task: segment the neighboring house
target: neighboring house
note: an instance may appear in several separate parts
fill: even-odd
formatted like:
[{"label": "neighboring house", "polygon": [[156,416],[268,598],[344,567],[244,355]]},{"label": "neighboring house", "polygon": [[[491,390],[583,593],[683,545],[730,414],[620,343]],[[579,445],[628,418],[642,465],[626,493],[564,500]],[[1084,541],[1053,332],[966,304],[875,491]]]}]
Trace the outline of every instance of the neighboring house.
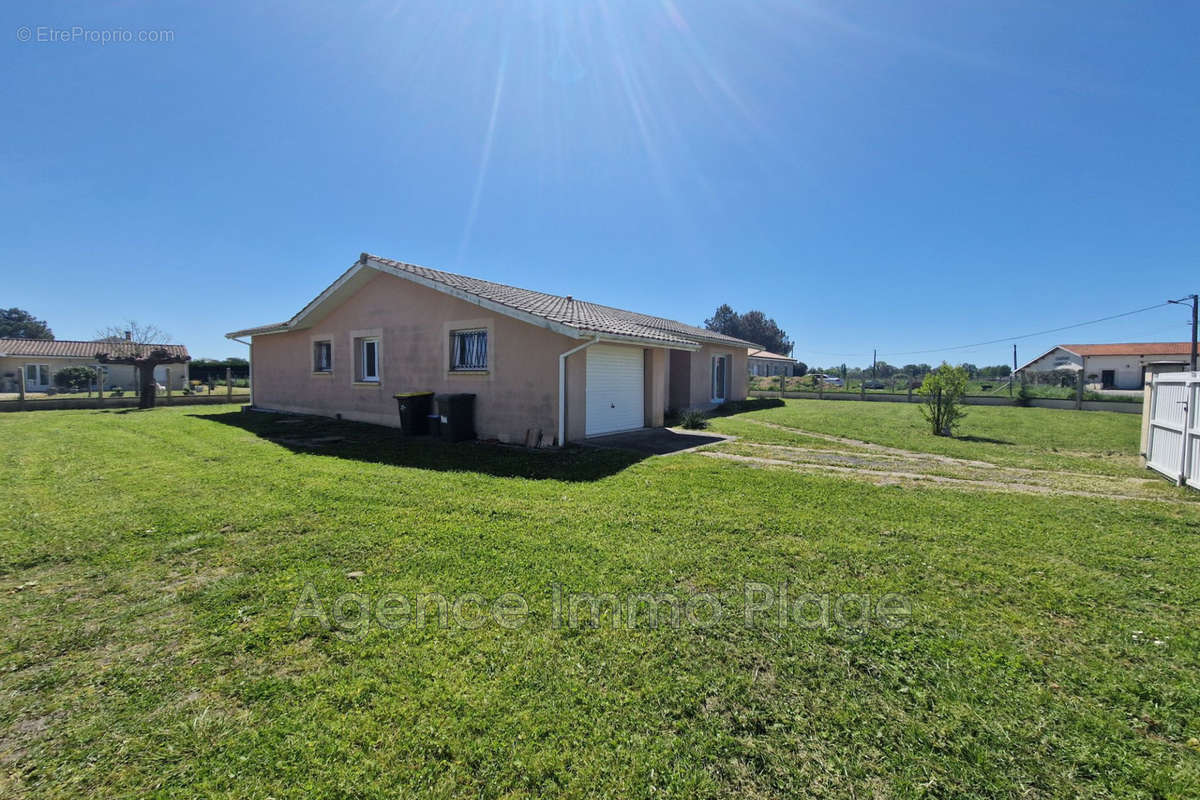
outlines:
[{"label": "neighboring house", "polygon": [[226,334],[229,338],[250,337],[251,401],[254,408],[329,416],[394,426],[399,424],[395,393],[422,391],[475,393],[475,426],[480,437],[518,443],[538,440],[559,443],[612,432],[662,425],[666,409],[707,408],[746,397],[745,364],[748,342],[675,321],[365,255],[289,321]]},{"label": "neighboring house", "polygon": [[750,348],[747,357],[748,371],[751,376],[794,376],[797,360],[788,356],[776,354],[757,348]]},{"label": "neighboring house", "polygon": [[[131,390],[137,387],[136,368],[130,365],[98,364],[96,353],[111,349],[111,344],[100,341],[49,340],[0,338],[0,391],[18,392],[18,373],[24,371],[26,392],[42,392],[53,386],[53,375],[63,368],[78,366],[91,367],[103,372],[105,388],[118,387]],[[188,367],[186,363],[157,367],[155,377],[160,385],[166,386],[168,370],[170,370],[170,389],[179,390],[188,384]],[[149,345],[164,348],[175,355],[188,356],[188,351],[182,344]]]},{"label": "neighboring house", "polygon": [[1172,364],[1178,363],[1181,370],[1187,367],[1191,350],[1191,342],[1170,342],[1162,343],[1066,344],[1055,347],[1019,368],[1017,373],[1049,372],[1059,369],[1083,372],[1085,381],[1102,389],[1142,389],[1145,383],[1147,366],[1154,364],[1161,371],[1170,369]]}]

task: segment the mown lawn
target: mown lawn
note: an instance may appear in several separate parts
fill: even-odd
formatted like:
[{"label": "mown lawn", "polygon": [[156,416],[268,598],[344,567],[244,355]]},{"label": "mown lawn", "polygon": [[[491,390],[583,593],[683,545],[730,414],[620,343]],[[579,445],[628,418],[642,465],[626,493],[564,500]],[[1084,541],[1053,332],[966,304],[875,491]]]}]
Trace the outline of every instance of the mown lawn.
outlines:
[{"label": "mown lawn", "polygon": [[1081,412],[1002,406],[968,406],[954,437],[932,437],[917,404],[823,400],[788,400],[781,406],[713,420],[713,430],[763,441],[794,442],[809,446],[822,446],[819,442],[794,431],[765,429],[753,422],[764,422],[795,429],[850,438],[898,448],[1021,467],[1066,469],[1073,471],[1144,477],[1146,472],[1137,459],[1141,420],[1140,415],[1112,412]]},{"label": "mown lawn", "polygon": [[[694,454],[646,460],[615,451],[528,452],[474,444],[403,443],[390,429],[242,414],[230,405],[121,412],[75,411],[0,415],[0,612],[0,796],[435,797],[1200,797],[1200,511],[1188,504],[893,487],[737,465]],[[1029,409],[972,408],[968,440],[932,446],[1033,458],[1045,447],[1128,455],[1137,418]],[[712,605],[682,625],[568,625],[554,619],[556,593],[715,595]],[[898,594],[911,616],[844,613],[817,627],[810,612],[781,625],[774,609],[745,621],[747,582],[825,596]],[[524,597],[529,614],[516,626],[467,612],[442,628],[434,612],[421,626],[397,612],[397,601],[424,594]],[[916,442],[915,432],[878,433],[879,419],[818,423],[844,435]],[[748,414],[816,426],[814,410],[791,406]],[[340,624],[292,618],[299,603],[330,615],[341,596]],[[388,625],[352,613],[388,598]],[[829,403],[886,415],[892,405]],[[761,427],[732,416],[716,424]]]}]

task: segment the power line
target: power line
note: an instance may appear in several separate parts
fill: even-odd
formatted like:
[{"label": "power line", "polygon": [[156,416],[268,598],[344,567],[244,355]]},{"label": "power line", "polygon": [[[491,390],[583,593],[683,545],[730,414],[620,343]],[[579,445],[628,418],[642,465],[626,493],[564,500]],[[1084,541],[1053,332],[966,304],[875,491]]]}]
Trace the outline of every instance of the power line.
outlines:
[{"label": "power line", "polygon": [[964,345],[909,351],[885,353],[884,355],[895,356],[912,355],[957,350],[961,350],[1006,342],[1021,340],[1100,323],[1141,313],[1166,306],[1170,302],[1162,302],[1153,305],[1096,319],[1022,335],[1001,338]]}]

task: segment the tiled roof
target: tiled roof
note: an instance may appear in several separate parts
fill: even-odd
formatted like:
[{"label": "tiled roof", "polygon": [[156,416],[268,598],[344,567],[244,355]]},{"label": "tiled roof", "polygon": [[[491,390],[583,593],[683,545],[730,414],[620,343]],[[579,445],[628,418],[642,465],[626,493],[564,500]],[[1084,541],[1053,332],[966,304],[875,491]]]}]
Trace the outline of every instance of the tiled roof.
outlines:
[{"label": "tiled roof", "polygon": [[525,313],[591,333],[631,337],[687,345],[702,341],[749,348],[755,345],[739,339],[672,320],[611,307],[571,298],[519,288],[370,255],[366,258],[425,279]]},{"label": "tiled roof", "polygon": [[765,350],[755,349],[748,353],[749,358],[771,359],[778,360],[782,360],[794,362],[796,359],[789,356],[777,354]]},{"label": "tiled roof", "polygon": [[1057,346],[1082,356],[1119,355],[1190,355],[1191,349],[1191,342],[1158,342],[1156,343],[1123,343],[1101,344],[1065,344]]},{"label": "tiled roof", "polygon": [[[98,352],[118,350],[122,342],[0,338],[0,355],[18,357],[73,358],[94,359]],[[190,357],[185,346],[176,344],[162,344],[160,345],[147,345],[148,349],[164,348],[173,356]]]}]

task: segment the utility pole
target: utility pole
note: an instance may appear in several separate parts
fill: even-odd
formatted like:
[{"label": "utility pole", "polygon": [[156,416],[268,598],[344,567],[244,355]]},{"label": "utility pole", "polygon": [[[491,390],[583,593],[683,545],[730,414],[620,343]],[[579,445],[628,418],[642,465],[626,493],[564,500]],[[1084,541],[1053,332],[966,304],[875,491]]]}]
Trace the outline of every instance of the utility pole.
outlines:
[{"label": "utility pole", "polygon": [[[873,349],[872,377],[873,382],[877,379],[876,367],[877,365],[877,349]],[[1195,368],[1193,362],[1193,369]]]},{"label": "utility pole", "polygon": [[1193,294],[1177,300],[1167,301],[1172,304],[1186,305],[1189,301],[1192,309],[1191,329],[1192,333],[1191,340],[1190,365],[1189,367],[1190,371],[1197,371],[1197,338],[1198,306],[1200,306],[1200,294]]},{"label": "utility pole", "polygon": [[1011,398],[1013,394],[1013,384],[1015,380],[1015,375],[1017,368],[1017,346],[1014,342],[1013,347],[1013,368],[1010,374],[1009,387],[1009,392]]}]

